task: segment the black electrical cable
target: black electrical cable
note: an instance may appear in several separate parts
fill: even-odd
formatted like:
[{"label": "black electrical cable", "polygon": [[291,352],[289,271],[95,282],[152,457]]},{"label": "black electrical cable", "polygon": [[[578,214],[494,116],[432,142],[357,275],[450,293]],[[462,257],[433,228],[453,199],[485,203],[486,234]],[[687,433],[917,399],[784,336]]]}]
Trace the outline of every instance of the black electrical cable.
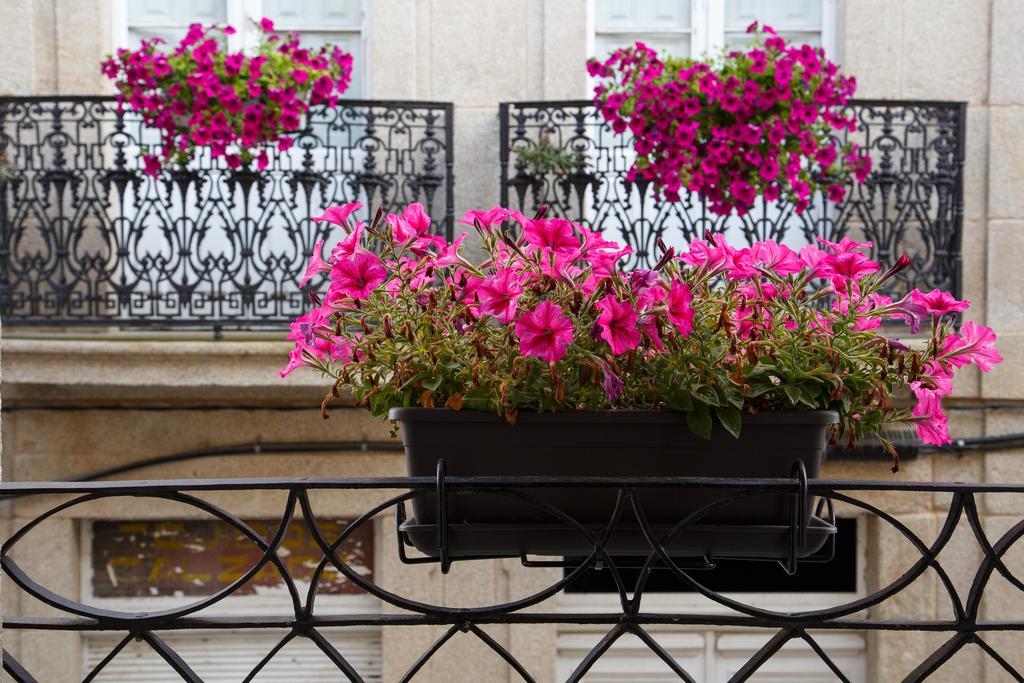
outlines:
[{"label": "black electrical cable", "polygon": [[258,440],[250,444],[242,444],[187,451],[138,460],[71,478],[65,481],[86,482],[103,479],[143,468],[201,458],[224,456],[257,455],[265,453],[302,452],[360,451],[365,452],[397,452],[402,450],[400,442],[356,441],[301,442],[263,442]]}]

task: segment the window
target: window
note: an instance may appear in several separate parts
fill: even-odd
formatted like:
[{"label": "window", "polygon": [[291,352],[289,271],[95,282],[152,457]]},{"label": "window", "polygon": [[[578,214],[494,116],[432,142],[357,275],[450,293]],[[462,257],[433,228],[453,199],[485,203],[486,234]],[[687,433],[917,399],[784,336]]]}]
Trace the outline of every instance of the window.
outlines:
[{"label": "window", "polygon": [[[81,592],[87,604],[121,611],[155,611],[194,602],[221,589],[241,577],[262,556],[258,548],[235,529],[218,520],[181,520],[153,521],[98,521],[84,523]],[[250,629],[242,631],[168,631],[159,634],[204,681],[241,681],[287,632]],[[292,613],[287,591],[276,570],[268,565],[233,595],[203,610],[202,615],[286,615]],[[259,681],[294,681],[294,671],[302,671],[304,682],[338,681],[339,670],[310,639],[293,638],[260,673]],[[369,683],[382,680],[381,629],[372,626],[340,629],[322,628],[322,633]],[[168,683],[181,680],[147,643],[132,642],[104,667],[99,679],[140,683]],[[304,599],[309,579],[323,554],[301,521],[291,522],[278,553]],[[316,603],[321,613],[373,612],[380,604],[331,567],[322,574]],[[372,580],[374,565],[373,529],[367,525],[353,534],[339,550],[350,566]],[[93,669],[124,638],[124,633],[90,633],[82,638],[83,676]],[[266,539],[273,535],[279,522],[258,520],[246,522]],[[326,535],[333,538],[345,528],[345,521],[320,519],[319,524]]]},{"label": "window", "polygon": [[351,85],[343,97],[352,99],[367,97],[365,51],[363,43],[363,0],[115,0],[113,8],[113,25],[114,49],[127,46],[135,47],[141,39],[159,37],[173,44],[182,38],[191,23],[225,23],[233,25],[239,31],[226,39],[231,50],[250,49],[258,43],[259,31],[254,22],[263,17],[273,20],[278,31],[284,33],[295,31],[301,33],[305,45],[315,48],[326,43],[336,44],[353,55],[354,65]]},{"label": "window", "polygon": [[773,26],[783,38],[798,42],[824,46],[828,54],[834,53],[835,0],[592,0],[593,40],[591,54],[601,57],[617,48],[641,41],[658,50],[680,56],[698,56],[706,52],[714,52],[724,46],[740,46],[750,40],[745,28],[755,20]]},{"label": "window", "polygon": [[[720,561],[713,571],[694,571],[692,575],[705,586],[724,595],[761,608],[785,612],[810,610],[843,604],[864,595],[864,569],[866,565],[866,543],[863,518],[839,518],[834,558],[823,564],[801,564],[795,577],[788,576],[777,565],[744,561]],[[647,628],[651,635],[695,680],[725,683],[776,633],[772,630],[737,629],[724,626],[690,626],[658,625]],[[679,680],[671,671],[640,639],[627,634],[614,643],[582,680],[595,683],[647,683]],[[730,615],[737,613],[692,591],[680,591],[678,580],[665,569],[656,568],[648,580],[643,610],[649,612]],[[806,641],[792,640],[762,666],[753,680],[774,681],[830,682],[837,679]],[[616,611],[619,601],[614,582],[605,570],[587,572],[556,598],[559,609],[572,613]],[[867,639],[862,633],[814,632],[810,633],[853,683],[867,683]],[[565,680],[609,629],[588,625],[560,625],[557,638],[557,680]],[[626,586],[634,585],[638,570],[627,569],[621,573]],[[621,561],[624,567],[640,567],[638,562]]]}]

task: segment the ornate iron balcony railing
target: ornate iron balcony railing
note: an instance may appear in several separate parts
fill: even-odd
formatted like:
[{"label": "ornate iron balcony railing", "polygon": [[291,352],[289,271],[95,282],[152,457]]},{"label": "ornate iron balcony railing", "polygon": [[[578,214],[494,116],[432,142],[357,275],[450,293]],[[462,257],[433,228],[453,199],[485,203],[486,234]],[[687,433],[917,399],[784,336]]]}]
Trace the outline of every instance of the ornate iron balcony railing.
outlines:
[{"label": "ornate iron balcony railing", "polygon": [[787,202],[757,206],[746,216],[719,217],[708,212],[704,203],[694,196],[676,204],[657,201],[652,185],[627,182],[626,175],[634,157],[629,135],[615,135],[589,100],[503,103],[500,109],[500,176],[502,205],[529,212],[546,203],[553,213],[605,229],[635,249],[631,266],[649,267],[659,256],[655,247],[658,238],[677,245],[710,232],[725,232],[733,242],[773,239],[798,247],[819,237],[836,240],[845,235],[874,242],[874,256],[890,263],[903,252],[914,261],[891,285],[891,293],[899,295],[915,287],[927,290],[937,287],[959,293],[961,284],[961,242],[963,222],[963,174],[966,104],[959,102],[856,100],[848,105],[858,122],[857,130],[848,136],[870,152],[874,165],[870,178],[836,206],[819,194],[805,213],[797,216]]},{"label": "ornate iron balcony railing", "polygon": [[[923,681],[968,645],[978,649],[1002,675],[1020,680],[1020,651],[1006,652],[990,642],[1001,634],[1024,635],[1024,582],[1012,570],[1021,560],[1013,547],[1024,534],[1024,520],[1002,514],[1024,503],[1023,484],[923,483],[789,479],[704,479],[472,478],[446,477],[440,465],[437,478],[261,479],[4,483],[0,494],[21,506],[20,525],[2,544],[2,569],[12,584],[4,589],[6,603],[16,586],[35,599],[57,610],[62,616],[3,615],[3,627],[29,637],[64,631],[118,633],[119,644],[86,675],[90,677],[114,660],[132,639],[143,641],[186,681],[199,681],[199,674],[164,640],[170,632],[196,630],[283,629],[280,643],[251,665],[252,678],[293,638],[309,638],[349,681],[362,681],[362,675],[323,634],[322,630],[381,626],[415,628],[440,625],[448,627],[410,666],[401,680],[409,680],[460,631],[472,634],[504,660],[523,680],[532,681],[542,663],[518,657],[514,647],[488,632],[495,625],[585,624],[606,634],[577,662],[569,680],[580,680],[622,635],[635,635],[683,681],[695,679],[659,642],[657,627],[727,627],[765,634],[766,642],[730,679],[740,682],[755,674],[790,641],[803,640],[839,681],[851,680],[816,637],[816,633],[920,633],[921,640],[901,657],[910,670],[904,680]],[[108,516],[113,509],[129,518],[129,502],[145,506],[171,501],[223,522],[254,548],[255,563],[225,588],[189,603],[157,612],[112,611],[62,596],[44,587],[36,576],[53,576],[47,568],[18,564],[19,550],[46,521],[76,515],[77,507],[99,501]],[[563,570],[543,588],[500,604],[461,604],[459,592],[449,595],[455,604],[431,604],[366,576],[347,559],[346,543],[378,518],[382,524],[402,524],[404,505],[417,496],[431,496],[442,521],[447,499],[467,494],[500,496],[534,504],[555,523],[585,539],[590,548],[586,558],[548,564],[523,557],[526,568],[556,564]],[[738,498],[767,494],[790,496],[794,503],[789,529],[794,546],[806,528],[799,512],[801,499],[818,499],[817,512],[830,518],[834,511],[867,518],[871,526],[904,541],[911,557],[875,577],[874,584],[851,599],[840,597],[831,606],[800,611],[776,611],[707,588],[701,570],[678,562],[668,549],[673,536],[693,530],[702,516]],[[208,609],[241,590],[265,566],[278,573],[290,606],[285,614],[209,615]],[[644,500],[654,489],[718,491],[722,497],[665,532],[646,522]],[[584,574],[599,566],[615,580],[618,607],[610,611],[565,611],[548,602]],[[529,493],[543,487],[571,488],[584,495],[615,491],[603,528],[588,528]],[[393,610],[333,613],[317,597],[324,572],[330,568]],[[308,588],[302,590],[277,551],[294,520],[301,520],[321,554]],[[263,536],[234,513],[207,501],[210,496],[229,501],[229,491],[246,496],[277,491],[283,504]],[[651,547],[637,562],[635,580],[626,581],[622,564],[605,548],[605,540],[628,524],[643,531]],[[646,590],[656,567],[681,589],[701,594],[712,608],[690,612],[673,611]],[[366,501],[365,514],[329,533],[320,497],[333,493]],[[439,563],[445,572],[448,523],[437,526],[438,559],[406,554],[402,528],[379,538],[399,538],[395,551],[406,563]],[[937,602],[926,601],[933,619],[896,616],[915,602],[907,597],[920,582],[932,580]],[[926,496],[934,512],[934,523],[908,522],[902,513],[914,495]],[[15,682],[34,681],[16,651],[4,652],[4,668]],[[943,641],[912,661],[920,643]],[[972,546],[979,560],[975,568],[963,566]],[[994,581],[998,605],[983,600]],[[981,510],[1003,511],[996,521]],[[208,646],[216,649],[217,633],[212,634]],[[55,558],[35,553],[42,564]],[[35,647],[36,658],[50,649]]]},{"label": "ornate iron balcony railing", "polygon": [[368,218],[379,207],[391,210],[417,200],[426,206],[439,231],[450,235],[453,225],[453,107],[446,103],[347,100],[336,108],[314,108],[290,151],[272,151],[270,165],[264,172],[230,172],[222,162],[201,154],[185,171],[164,172],[155,180],[142,173],[140,151],[160,141],[133,112],[119,113],[112,97],[1,97],[0,102],[0,313],[7,325],[130,325],[246,328],[281,325],[301,313],[307,302],[297,283],[316,239],[330,239],[331,225],[310,222],[326,206],[359,200],[366,208],[356,217]]}]

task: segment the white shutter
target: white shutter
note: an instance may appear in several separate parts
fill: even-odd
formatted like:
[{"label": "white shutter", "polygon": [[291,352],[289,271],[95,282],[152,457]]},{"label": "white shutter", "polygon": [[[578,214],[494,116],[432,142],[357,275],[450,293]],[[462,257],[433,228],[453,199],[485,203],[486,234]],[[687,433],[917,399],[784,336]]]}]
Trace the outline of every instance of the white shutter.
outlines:
[{"label": "white shutter", "polygon": [[691,53],[692,31],[693,27],[691,0],[595,0],[594,13],[595,42],[594,47],[595,56],[602,57],[620,47],[628,46],[640,41],[657,50],[679,56],[687,56]]},{"label": "white shutter", "polygon": [[300,3],[293,0],[262,0],[262,15],[274,21],[276,31],[280,33],[295,32],[300,34],[303,46],[314,49],[328,43],[337,45],[353,56],[352,82],[343,97],[347,99],[366,97],[365,78],[365,54],[362,32],[363,15],[362,0],[306,0]]},{"label": "white shutter", "polygon": [[[157,634],[207,683],[238,683],[275,646],[283,634],[279,632],[249,631],[166,632]],[[311,640],[296,636],[267,665],[254,680],[263,683],[289,683],[300,680],[306,683],[334,683],[345,678],[340,671]],[[182,680],[146,642],[132,642],[104,667],[96,680],[100,682],[147,683],[175,683]],[[323,629],[323,634],[368,683],[381,682],[381,638],[379,629],[339,630]],[[83,638],[84,676],[122,640],[123,634],[91,634]]]},{"label": "white shutter", "polygon": [[[793,639],[764,663],[750,680],[757,683],[834,683],[836,676],[818,656],[807,642],[800,639]],[[866,642],[864,636],[854,633],[840,633],[832,632],[810,634],[839,669],[854,683],[867,683]],[[725,633],[718,635],[715,650],[715,675],[707,680],[724,683],[732,679],[735,674],[774,634],[770,633]]]},{"label": "white shutter", "polygon": [[[642,641],[637,636],[625,635],[620,638],[601,656],[583,679],[586,683],[655,683],[663,681],[679,681],[678,676]],[[706,642],[704,633],[682,632],[663,633],[653,632],[652,636],[673,659],[697,681],[706,680],[705,659]],[[606,632],[584,632],[559,633],[557,643],[558,651],[557,680],[566,680]]]},{"label": "white shutter", "polygon": [[772,26],[780,36],[798,44],[806,43],[817,46],[822,44],[823,12],[822,0],[726,0],[725,9],[725,44],[730,47],[742,46],[751,39],[745,28],[755,21]]},{"label": "white shutter", "polygon": [[165,39],[172,46],[184,36],[189,25],[193,23],[209,24],[226,22],[227,18],[226,0],[133,0],[125,3],[125,15],[128,29],[129,47],[135,48],[141,39],[157,37]]},{"label": "white shutter", "polygon": [[[775,634],[771,632],[706,631],[675,629],[670,631],[652,630],[651,635],[694,680],[725,683]],[[665,663],[639,639],[633,636],[622,636],[593,666],[583,680],[589,683],[653,683],[678,680]],[[757,683],[833,683],[837,678],[805,641],[797,639],[791,641],[769,659],[749,680]],[[854,683],[867,683],[866,641],[860,633],[812,633],[816,641],[846,676]],[[568,627],[558,635],[557,680],[565,680],[605,633],[579,627]]]}]

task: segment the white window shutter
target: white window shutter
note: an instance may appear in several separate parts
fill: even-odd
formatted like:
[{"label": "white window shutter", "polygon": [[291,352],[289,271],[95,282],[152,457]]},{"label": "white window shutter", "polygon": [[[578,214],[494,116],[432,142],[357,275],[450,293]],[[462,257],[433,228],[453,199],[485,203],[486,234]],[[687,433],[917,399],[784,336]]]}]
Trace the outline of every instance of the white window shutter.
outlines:
[{"label": "white window shutter", "polygon": [[[157,634],[207,683],[238,683],[272,649],[284,634],[277,632],[257,632],[220,631],[216,632],[178,632]],[[254,680],[263,683],[289,683],[300,680],[306,683],[334,683],[343,677],[340,671],[311,640],[296,636],[268,664]],[[111,683],[176,683],[182,680],[146,642],[133,642],[105,666],[96,680]],[[382,680],[380,629],[338,630],[323,629],[324,635],[368,683],[376,683]],[[83,677],[119,643],[124,634],[97,634],[83,637]]]}]

